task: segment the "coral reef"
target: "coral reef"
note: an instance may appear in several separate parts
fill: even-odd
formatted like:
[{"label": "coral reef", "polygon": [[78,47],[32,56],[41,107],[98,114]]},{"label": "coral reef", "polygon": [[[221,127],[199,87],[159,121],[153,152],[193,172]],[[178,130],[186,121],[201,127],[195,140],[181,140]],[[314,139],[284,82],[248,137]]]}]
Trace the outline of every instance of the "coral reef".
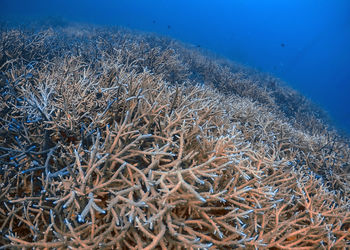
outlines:
[{"label": "coral reef", "polygon": [[279,80],[221,59],[211,57],[173,40],[149,34],[134,33],[124,29],[64,26],[37,31],[23,28],[2,29],[0,40],[0,233],[0,249],[21,248],[150,249],[213,249],[254,248],[288,249],[345,248],[350,243],[349,178],[350,151],[348,142],[329,127],[325,114],[298,93],[283,85]]}]

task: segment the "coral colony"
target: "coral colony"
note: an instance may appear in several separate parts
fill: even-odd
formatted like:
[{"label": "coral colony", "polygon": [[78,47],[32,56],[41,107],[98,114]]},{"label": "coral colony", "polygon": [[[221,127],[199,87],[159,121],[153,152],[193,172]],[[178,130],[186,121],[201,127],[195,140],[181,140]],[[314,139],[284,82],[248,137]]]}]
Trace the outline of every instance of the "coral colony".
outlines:
[{"label": "coral colony", "polygon": [[0,47],[0,166],[0,249],[32,248],[37,249],[220,249],[246,248],[295,249],[324,249],[349,247],[350,235],[349,187],[350,155],[349,144],[328,125],[326,115],[309,101],[274,78],[228,61],[206,54],[197,48],[184,45],[171,39],[113,28],[80,27],[69,26],[45,29],[11,28],[1,30]]}]

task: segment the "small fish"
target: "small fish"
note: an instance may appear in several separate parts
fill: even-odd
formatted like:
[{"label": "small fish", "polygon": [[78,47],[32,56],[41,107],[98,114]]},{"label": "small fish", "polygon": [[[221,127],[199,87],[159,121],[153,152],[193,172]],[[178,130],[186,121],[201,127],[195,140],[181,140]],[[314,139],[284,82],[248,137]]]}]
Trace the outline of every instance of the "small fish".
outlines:
[{"label": "small fish", "polygon": [[167,28],[170,29],[171,29],[171,25],[168,25]]},{"label": "small fish", "polygon": [[280,43],[281,47],[285,47],[285,43],[281,43],[281,45]]}]

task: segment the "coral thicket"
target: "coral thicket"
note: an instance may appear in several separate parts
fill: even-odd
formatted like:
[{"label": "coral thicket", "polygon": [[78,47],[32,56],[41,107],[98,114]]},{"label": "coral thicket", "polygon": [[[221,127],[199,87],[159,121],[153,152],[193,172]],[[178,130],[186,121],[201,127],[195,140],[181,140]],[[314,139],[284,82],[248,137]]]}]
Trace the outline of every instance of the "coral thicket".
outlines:
[{"label": "coral thicket", "polygon": [[349,182],[350,162],[349,144],[328,123],[326,114],[299,94],[271,76],[260,73],[167,38],[120,29],[65,26],[40,30],[21,28],[2,29],[0,40],[0,231],[0,248],[26,248],[143,249],[212,249],[255,248],[288,249],[345,248],[350,242]]}]

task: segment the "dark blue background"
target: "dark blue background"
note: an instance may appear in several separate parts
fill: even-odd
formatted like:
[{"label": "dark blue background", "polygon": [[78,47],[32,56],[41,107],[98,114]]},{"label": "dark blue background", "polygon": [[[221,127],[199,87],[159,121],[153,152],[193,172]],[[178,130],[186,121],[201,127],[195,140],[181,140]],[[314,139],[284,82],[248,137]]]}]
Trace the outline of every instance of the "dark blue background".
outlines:
[{"label": "dark blue background", "polygon": [[3,19],[14,19],[37,18],[48,16],[60,16],[71,21],[85,22],[97,24],[126,26],[135,29],[155,32],[197,45],[244,64],[274,74],[327,110],[330,114],[343,129],[350,131],[350,69],[350,0],[264,0],[134,0],[104,0],[99,1],[85,0],[74,1],[44,0],[19,1],[13,0],[0,0],[0,13]]}]

